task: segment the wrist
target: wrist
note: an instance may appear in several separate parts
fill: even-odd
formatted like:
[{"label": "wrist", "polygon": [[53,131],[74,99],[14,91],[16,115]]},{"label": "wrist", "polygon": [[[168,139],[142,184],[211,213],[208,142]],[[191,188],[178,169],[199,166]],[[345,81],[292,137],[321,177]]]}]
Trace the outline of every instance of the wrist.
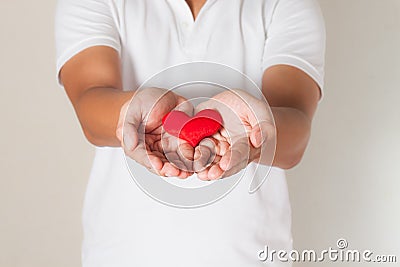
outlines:
[{"label": "wrist", "polygon": [[98,88],[89,89],[76,101],[74,106],[83,130],[88,141],[96,146],[119,146],[119,142],[115,135],[116,128],[119,118],[120,110],[123,104],[130,99],[134,92],[124,92],[118,89],[98,87]]}]

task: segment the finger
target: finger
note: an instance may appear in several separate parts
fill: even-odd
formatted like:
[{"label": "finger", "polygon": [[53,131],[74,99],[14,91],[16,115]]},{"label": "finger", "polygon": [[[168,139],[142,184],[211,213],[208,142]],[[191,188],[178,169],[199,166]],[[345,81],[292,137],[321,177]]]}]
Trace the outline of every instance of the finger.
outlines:
[{"label": "finger", "polygon": [[121,143],[121,145],[123,144],[122,139],[123,141],[123,126],[126,115],[127,110],[129,106],[130,101],[127,101],[121,108],[116,131],[116,135],[118,139]]},{"label": "finger", "polygon": [[261,129],[259,125],[256,125],[252,130],[250,134],[250,139],[251,143],[254,147],[259,148],[264,142],[264,136]]},{"label": "finger", "polygon": [[[214,160],[206,166],[207,167],[198,172],[196,172],[197,175],[200,180],[209,181],[217,178],[218,174],[214,175],[211,179],[209,172],[214,165],[215,167],[215,165],[219,167],[219,165],[218,165],[221,158],[221,156],[215,155]],[[219,170],[215,170],[213,171],[217,171]]]},{"label": "finger", "polygon": [[208,178],[211,180],[215,180],[221,178],[224,173],[224,170],[220,168],[219,164],[216,164],[211,166],[208,172]]},{"label": "finger", "polygon": [[193,167],[196,172],[199,172],[207,168],[214,159],[216,155],[216,151],[217,147],[216,142],[211,138],[207,138],[202,140],[195,150],[194,157]]},{"label": "finger", "polygon": [[197,177],[201,180],[204,181],[208,181],[210,180],[208,176],[208,171],[209,169],[207,168],[201,171],[202,172],[197,173]]},{"label": "finger", "polygon": [[179,169],[174,166],[169,162],[165,162],[163,166],[161,170],[160,169],[160,174],[164,176],[171,177],[177,177],[179,175],[180,171]]},{"label": "finger", "polygon": [[159,174],[159,172],[162,168],[164,164],[159,156],[156,155],[146,150],[143,145],[139,145],[135,150],[131,151],[126,151],[127,156],[128,156],[136,162],[150,170],[154,170],[156,172],[155,173]]},{"label": "finger", "polygon": [[229,149],[230,146],[228,142],[228,139],[222,136],[220,132],[219,132],[211,136],[215,139],[214,141],[215,145],[215,149],[214,150],[216,155],[220,155],[221,156],[225,154]]},{"label": "finger", "polygon": [[138,144],[138,138],[139,140],[137,129],[134,124],[124,123],[122,136],[123,142],[123,144],[122,144],[125,150],[129,151],[133,151],[136,147]]},{"label": "finger", "polygon": [[245,168],[247,165],[248,164],[247,161],[243,160],[242,162],[236,165],[229,170],[228,171],[224,171],[220,178],[226,178],[236,174]]},{"label": "finger", "polygon": [[206,101],[199,103],[194,109],[194,113],[197,113],[201,111],[201,110],[208,109],[213,109],[215,107],[216,103],[216,101],[215,100],[211,98]]},{"label": "finger", "polygon": [[209,164],[207,168],[208,172],[207,171],[208,180],[215,180],[221,178],[221,177],[224,172],[225,171],[221,169],[219,165],[219,163],[222,157],[218,155],[216,155],[212,162]]},{"label": "finger", "polygon": [[176,95],[172,92],[164,89],[157,88],[151,87],[153,88],[147,88],[141,91],[135,95],[130,106],[133,107],[128,110],[128,115],[134,119],[141,124],[141,128],[146,132],[151,132],[155,129],[159,128],[161,124],[162,119],[165,115],[176,107],[177,103]]},{"label": "finger", "polygon": [[156,151],[152,151],[153,155],[157,156],[159,158],[164,162],[164,161],[168,161],[167,160],[164,155],[165,154],[160,153],[159,151],[155,150]]},{"label": "finger", "polygon": [[182,142],[178,145],[179,140],[177,138],[169,137],[168,139],[164,139],[163,143],[167,145],[161,147],[161,151],[164,151],[166,159],[169,161],[182,171],[186,171],[191,172],[193,171],[193,160],[194,148],[186,142]]},{"label": "finger", "polygon": [[261,121],[252,127],[252,130],[250,134],[250,140],[252,145],[257,148],[261,147],[265,142],[267,139],[271,139],[274,134],[275,134],[275,129],[274,124],[268,121]]},{"label": "finger", "polygon": [[185,171],[180,171],[180,175],[179,173],[178,178],[183,179],[185,179],[192,175],[193,173]]},{"label": "finger", "polygon": [[197,148],[196,146],[195,152],[193,166],[193,170],[196,172],[200,172],[204,170],[207,166],[212,153],[209,148],[208,148],[204,146],[198,146]]},{"label": "finger", "polygon": [[229,150],[221,159],[219,165],[222,170],[227,171],[234,167],[236,165],[240,163],[243,159],[243,154],[238,150]]},{"label": "finger", "polygon": [[126,112],[126,116],[125,116],[122,128],[123,128],[122,135],[123,144],[122,144],[125,150],[129,151],[133,151],[136,147],[138,145],[139,139],[138,132],[139,134],[140,119],[138,114],[131,115],[132,111],[129,111],[129,106]]},{"label": "finger", "polygon": [[189,161],[193,161],[194,157],[194,149],[189,143],[180,141],[180,143],[178,147],[178,152],[180,157],[184,158],[184,159]]},{"label": "finger", "polygon": [[243,161],[248,162],[249,154],[250,150],[249,143],[245,139],[247,138],[242,138],[234,143],[224,156],[223,155],[219,164],[220,168],[225,171],[227,171],[239,164]]},{"label": "finger", "polygon": [[166,165],[162,171],[164,173],[168,176],[176,176],[180,178],[186,178],[191,175],[190,172],[192,172],[192,162],[191,158],[193,158],[193,152],[190,152],[190,149],[186,150],[184,146],[181,151],[177,146],[174,150],[172,147],[161,147],[161,152],[162,150],[164,154],[166,159]]},{"label": "finger", "polygon": [[180,170],[183,170],[191,172],[193,171],[193,163],[195,150],[190,144],[186,142],[180,141],[177,151],[179,158],[186,168]]},{"label": "finger", "polygon": [[194,148],[189,144],[185,141],[181,140],[166,133],[164,133],[161,142],[161,146],[157,146],[157,149],[161,152],[165,153],[166,158],[177,167],[181,170],[192,172],[193,170],[193,164]]},{"label": "finger", "polygon": [[185,170],[187,169],[185,164],[181,161],[181,159],[177,153],[175,152],[169,152],[165,154],[166,160],[166,162],[170,162],[172,165],[180,170]]}]

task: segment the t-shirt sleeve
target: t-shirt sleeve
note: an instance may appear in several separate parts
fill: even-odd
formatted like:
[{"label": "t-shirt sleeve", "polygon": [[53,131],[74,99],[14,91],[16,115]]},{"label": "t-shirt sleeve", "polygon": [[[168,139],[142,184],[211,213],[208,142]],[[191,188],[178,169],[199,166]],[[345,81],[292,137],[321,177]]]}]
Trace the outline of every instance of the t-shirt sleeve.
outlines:
[{"label": "t-shirt sleeve", "polygon": [[112,47],[120,54],[121,49],[116,9],[109,0],[58,0],[55,17],[55,30],[56,60],[57,78],[60,85],[59,73],[63,65],[76,54],[89,47],[102,45]]},{"label": "t-shirt sleeve", "polygon": [[264,70],[275,65],[289,65],[300,69],[313,78],[320,88],[322,96],[323,94],[325,54],[325,44],[326,40],[325,25],[322,13],[318,4],[315,0],[277,0],[273,13],[270,17],[270,21],[266,31],[266,40],[262,65]]}]

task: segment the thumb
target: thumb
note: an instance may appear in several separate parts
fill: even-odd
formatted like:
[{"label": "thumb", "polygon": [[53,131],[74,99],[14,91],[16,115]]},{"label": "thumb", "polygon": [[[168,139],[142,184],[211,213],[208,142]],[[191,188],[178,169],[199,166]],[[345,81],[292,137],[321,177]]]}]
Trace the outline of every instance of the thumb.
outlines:
[{"label": "thumb", "polygon": [[129,115],[128,112],[130,105],[131,101],[127,101],[121,108],[116,133],[117,138],[120,140],[121,144],[122,147],[129,151],[131,151],[135,149],[138,144],[138,128],[133,121],[137,121],[133,118],[131,118],[132,122],[129,122],[129,119],[126,117]]},{"label": "thumb", "polygon": [[120,110],[120,112],[118,121],[116,131],[116,136],[121,143],[122,146],[123,144],[122,140],[123,130],[123,126],[127,111],[129,105],[129,101],[125,102],[127,103],[124,103]]},{"label": "thumb", "polygon": [[122,146],[128,151],[132,151],[137,147],[139,138],[137,129],[134,124],[130,124],[127,122],[125,122],[123,127],[122,138]]},{"label": "thumb", "polygon": [[261,147],[267,140],[267,139],[271,139],[272,137],[275,133],[275,128],[273,124],[272,124],[268,121],[262,121],[253,126],[250,135],[250,140],[252,145],[257,148]]}]

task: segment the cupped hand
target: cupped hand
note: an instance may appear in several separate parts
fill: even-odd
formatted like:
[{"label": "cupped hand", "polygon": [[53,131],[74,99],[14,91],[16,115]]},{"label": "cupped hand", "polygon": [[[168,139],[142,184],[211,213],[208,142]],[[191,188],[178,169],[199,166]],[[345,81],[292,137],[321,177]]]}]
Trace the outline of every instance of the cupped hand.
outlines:
[{"label": "cupped hand", "polygon": [[268,140],[272,140],[275,136],[275,129],[273,119],[270,114],[268,104],[241,90],[232,90],[230,91],[225,91],[198,105],[195,110],[197,112],[206,108],[217,110],[222,116],[224,124],[223,128],[216,134],[209,138],[205,139],[196,147],[194,157],[195,159],[202,158],[200,162],[204,162],[210,166],[200,164],[194,165],[194,169],[197,173],[199,178],[203,180],[213,180],[234,175],[246,167],[249,163],[258,159],[262,151],[263,146]]},{"label": "cupped hand", "polygon": [[182,178],[188,178],[191,174],[191,166],[185,166],[190,164],[190,159],[193,158],[194,150],[190,145],[173,136],[167,134],[163,134],[162,125],[162,119],[166,114],[175,109],[179,109],[191,115],[193,112],[193,107],[186,99],[170,91],[158,88],[147,88],[136,93],[132,99],[123,105],[121,109],[117,131],[117,135],[125,152],[125,154],[154,173],[161,176],[174,176]]}]

